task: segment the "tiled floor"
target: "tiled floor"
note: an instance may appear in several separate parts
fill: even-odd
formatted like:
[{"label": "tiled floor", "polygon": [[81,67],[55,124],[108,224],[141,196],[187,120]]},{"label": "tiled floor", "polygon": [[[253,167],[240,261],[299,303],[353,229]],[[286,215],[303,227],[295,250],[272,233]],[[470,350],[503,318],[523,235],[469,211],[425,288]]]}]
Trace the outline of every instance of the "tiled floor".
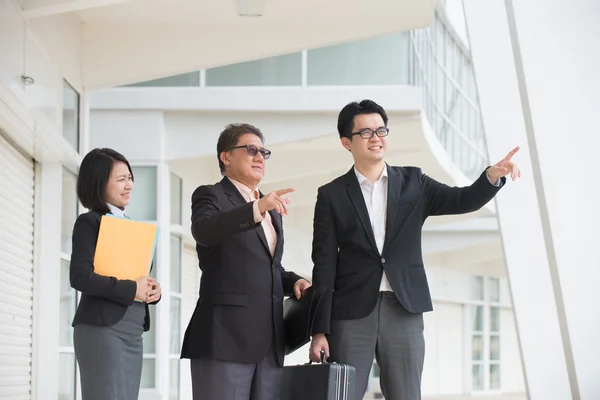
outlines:
[{"label": "tiled floor", "polygon": [[[524,394],[503,394],[499,395],[466,395],[430,396],[423,396],[422,400],[527,400],[527,396]],[[369,394],[362,400],[369,400],[382,399],[382,397],[375,397],[371,394]]]}]

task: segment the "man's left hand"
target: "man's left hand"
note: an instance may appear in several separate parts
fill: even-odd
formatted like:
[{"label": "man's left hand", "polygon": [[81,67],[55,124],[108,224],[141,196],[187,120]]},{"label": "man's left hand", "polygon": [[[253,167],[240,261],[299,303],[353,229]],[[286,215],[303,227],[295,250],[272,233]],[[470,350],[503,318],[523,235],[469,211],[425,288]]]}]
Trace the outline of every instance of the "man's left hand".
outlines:
[{"label": "man's left hand", "polygon": [[507,156],[497,163],[488,169],[487,172],[490,182],[495,183],[499,179],[508,175],[510,175],[511,179],[514,181],[521,176],[520,170],[516,164],[511,161],[512,157],[521,149],[518,146],[510,152],[509,152]]},{"label": "man's left hand", "polygon": [[294,285],[294,291],[295,295],[298,300],[301,299],[307,289],[312,286],[310,282],[309,282],[305,279],[299,279]]}]

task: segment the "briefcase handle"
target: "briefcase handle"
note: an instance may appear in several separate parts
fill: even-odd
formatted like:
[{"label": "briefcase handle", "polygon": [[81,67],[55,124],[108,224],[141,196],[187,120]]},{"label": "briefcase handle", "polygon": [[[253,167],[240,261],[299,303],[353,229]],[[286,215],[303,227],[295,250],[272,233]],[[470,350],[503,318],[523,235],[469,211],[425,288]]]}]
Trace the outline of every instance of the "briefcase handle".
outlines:
[{"label": "briefcase handle", "polygon": [[[321,354],[321,358],[320,363],[323,364],[328,364],[327,360],[326,359],[325,353],[326,352],[322,351],[319,353]],[[310,359],[308,365],[310,365],[314,362],[311,360]]]}]

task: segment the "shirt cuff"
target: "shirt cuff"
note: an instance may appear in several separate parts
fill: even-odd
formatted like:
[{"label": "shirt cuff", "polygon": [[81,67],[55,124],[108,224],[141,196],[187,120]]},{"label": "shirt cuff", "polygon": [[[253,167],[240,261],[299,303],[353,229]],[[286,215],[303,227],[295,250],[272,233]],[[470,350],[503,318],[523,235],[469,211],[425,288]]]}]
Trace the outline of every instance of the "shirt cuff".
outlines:
[{"label": "shirt cuff", "polygon": [[259,223],[263,221],[265,217],[260,213],[258,205],[258,201],[254,201],[253,204],[253,211],[254,219],[255,223]]},{"label": "shirt cuff", "polygon": [[489,173],[486,172],[486,176],[488,180],[490,183],[491,184],[497,187],[499,187],[501,183],[501,178],[498,178],[495,183],[491,181],[489,174]]}]

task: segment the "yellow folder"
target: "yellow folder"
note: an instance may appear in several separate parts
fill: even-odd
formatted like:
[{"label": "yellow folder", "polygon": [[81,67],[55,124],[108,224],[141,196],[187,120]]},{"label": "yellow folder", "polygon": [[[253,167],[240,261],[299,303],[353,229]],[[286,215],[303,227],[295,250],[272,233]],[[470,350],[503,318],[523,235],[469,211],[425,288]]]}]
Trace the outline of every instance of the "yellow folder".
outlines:
[{"label": "yellow folder", "polygon": [[102,216],[94,259],[94,272],[100,275],[113,277],[120,279],[136,280],[141,277],[149,274],[156,247],[158,232],[158,227],[154,225],[122,218],[107,214]]}]

